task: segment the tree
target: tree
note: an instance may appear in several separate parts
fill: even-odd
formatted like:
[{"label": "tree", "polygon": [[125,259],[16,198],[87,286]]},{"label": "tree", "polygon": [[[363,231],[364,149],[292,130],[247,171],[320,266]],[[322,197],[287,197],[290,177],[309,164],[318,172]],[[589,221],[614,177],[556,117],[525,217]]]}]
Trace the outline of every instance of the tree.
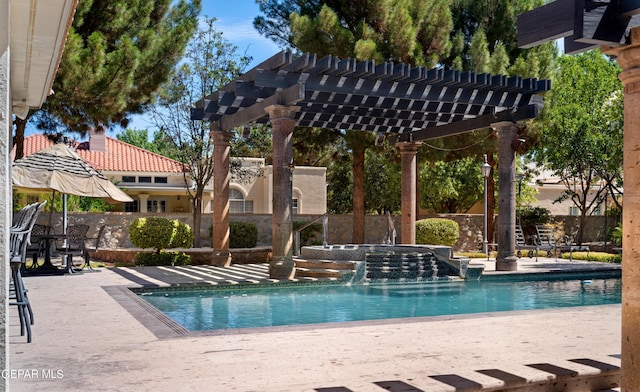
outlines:
[{"label": "tree", "polygon": [[[560,58],[558,75],[554,78],[554,88],[548,95],[541,117],[541,143],[531,156],[540,165],[550,170],[560,178],[566,189],[559,201],[569,198],[580,211],[580,226],[577,241],[581,241],[585,218],[607,193],[610,189],[618,187],[622,169],[622,84],[617,77],[621,71],[615,62],[601,54],[598,49],[576,56],[564,56]],[[605,183],[604,187],[594,185]]]},{"label": "tree", "polygon": [[479,169],[482,164],[482,159],[468,157],[448,162],[441,161],[430,163],[426,163],[420,167],[419,184],[420,206],[432,213],[458,213],[467,211],[483,196],[483,178]]},{"label": "tree", "polygon": [[[177,153],[177,159],[185,165],[184,178],[187,185],[191,179],[195,188],[188,187],[189,195],[193,209],[194,233],[200,233],[203,194],[206,186],[211,182],[213,175],[213,141],[210,136],[209,122],[191,120],[191,110],[198,100],[211,94],[241,74],[252,58],[236,54],[237,48],[224,39],[223,34],[215,29],[215,18],[209,18],[188,44],[182,63],[178,66],[171,80],[164,85],[157,97],[157,101],[152,110],[152,120],[156,125],[175,145]],[[199,239],[196,237],[194,245],[199,246]]]},{"label": "tree", "polygon": [[124,142],[158,154],[173,159],[178,159],[178,153],[175,145],[164,132],[157,130],[153,133],[153,139],[149,140],[149,133],[147,129],[142,130],[128,128],[116,135],[117,139]]},{"label": "tree", "polygon": [[73,23],[69,30],[63,56],[53,86],[54,95],[49,96],[39,111],[30,113],[25,120],[16,119],[16,159],[23,155],[24,130],[32,115],[37,114],[35,119],[39,128],[55,133],[63,129],[67,132],[75,132],[84,136],[92,127],[101,130],[114,124],[126,127],[129,114],[143,112],[150,102],[155,91],[166,81],[181,58],[186,44],[196,29],[200,10],[200,0],[182,0],[175,2],[168,0],[129,0],[107,1],[79,0]]},{"label": "tree", "polygon": [[[292,46],[303,51],[313,52],[322,57],[329,54],[344,58],[354,58],[358,60],[394,61],[411,63],[415,65],[435,66],[441,58],[447,55],[450,48],[448,33],[453,26],[447,0],[439,0],[427,2],[417,0],[361,0],[346,2],[340,0],[318,1],[286,1],[268,0],[260,3],[260,9],[265,15],[255,19],[254,24],[259,31],[281,43]],[[347,130],[345,134],[348,150],[352,154],[353,214],[354,218],[352,243],[364,242],[365,185],[365,152],[373,143],[373,134]]]}]

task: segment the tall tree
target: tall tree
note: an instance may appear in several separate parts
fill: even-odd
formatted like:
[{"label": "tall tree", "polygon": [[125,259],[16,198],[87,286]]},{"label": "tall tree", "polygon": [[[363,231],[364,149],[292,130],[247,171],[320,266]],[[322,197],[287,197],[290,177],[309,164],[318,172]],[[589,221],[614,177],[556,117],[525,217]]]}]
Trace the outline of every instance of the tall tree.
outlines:
[{"label": "tall tree", "polygon": [[[358,0],[347,2],[341,0],[313,1],[288,1],[266,0],[259,3],[264,15],[255,19],[254,24],[259,31],[283,44],[323,56],[330,54],[345,58],[354,58],[358,60],[393,61],[412,63],[416,65],[435,66],[450,50],[449,32],[452,26],[448,0],[437,0],[426,2],[419,0]],[[352,242],[359,243],[364,242],[364,219],[365,211],[364,166],[366,149],[373,145],[373,135],[356,131],[346,131],[347,148],[352,155],[354,232]]]},{"label": "tall tree", "polygon": [[117,139],[124,142],[161,155],[173,159],[177,159],[178,155],[175,144],[168,137],[165,133],[160,130],[156,130],[153,134],[153,137],[150,141],[148,129],[134,129],[128,128],[116,135]]},{"label": "tall tree", "polygon": [[[252,58],[237,54],[237,48],[228,42],[214,26],[216,18],[209,18],[201,27],[187,46],[184,57],[170,81],[164,85],[151,112],[154,124],[175,143],[178,159],[189,169],[185,171],[185,185],[190,180],[195,184],[194,188],[189,188],[189,195],[193,209],[194,232],[200,233],[203,196],[206,187],[213,178],[213,141],[210,136],[209,122],[191,120],[191,108],[203,97],[210,95],[242,73]],[[193,245],[200,246],[199,239],[197,235]]]},{"label": "tall tree", "polygon": [[[201,5],[200,0],[122,0],[112,1],[80,0],[68,36],[61,63],[53,85],[54,94],[48,97],[37,117],[37,126],[53,133],[63,130],[84,135],[92,128],[101,130],[114,124],[127,125],[129,114],[143,112],[150,102],[155,91],[166,81],[181,58],[185,47],[196,28]],[[29,118],[16,121],[16,158],[22,157],[24,132]]]},{"label": "tall tree", "polygon": [[[609,190],[620,185],[617,181],[621,178],[622,166],[622,84],[618,78],[621,69],[615,62],[602,55],[598,49],[576,56],[564,56],[560,59],[558,75],[554,79],[554,89],[549,93],[541,118],[541,144],[534,152],[533,158],[539,165],[547,168],[560,178],[566,189],[561,199],[570,199],[580,212],[580,225],[577,241],[581,242],[585,218],[600,201]],[[603,182],[606,187],[594,186]]]}]

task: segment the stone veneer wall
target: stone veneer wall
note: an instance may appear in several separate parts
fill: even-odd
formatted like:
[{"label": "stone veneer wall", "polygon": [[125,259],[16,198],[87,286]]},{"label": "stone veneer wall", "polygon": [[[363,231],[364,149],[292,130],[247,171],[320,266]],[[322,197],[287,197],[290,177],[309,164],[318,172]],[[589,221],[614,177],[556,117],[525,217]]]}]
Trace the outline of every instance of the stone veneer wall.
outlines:
[{"label": "stone veneer wall", "polygon": [[[101,247],[108,248],[133,248],[128,235],[128,228],[133,219],[150,215],[143,213],[132,213],[108,212],[106,213],[70,213],[68,217],[69,225],[83,223],[87,223],[91,228],[87,236],[95,238],[99,227],[103,224],[107,226]],[[471,251],[481,249],[483,226],[483,216],[474,214],[441,214],[437,216],[457,221],[460,226],[460,239],[454,247],[454,251]],[[328,244],[351,244],[352,224],[352,215],[329,215]],[[231,215],[231,221],[249,221],[255,223],[258,229],[258,246],[271,246],[271,215],[265,214],[243,214],[241,215]],[[383,244],[387,237],[387,216],[369,215],[365,219],[365,242],[371,244]],[[588,217],[584,238],[584,242],[603,241],[604,223],[604,216]],[[572,216],[557,216],[555,224],[560,232],[570,232],[577,226],[578,217]],[[203,214],[201,231],[200,235],[204,246],[211,246],[211,238],[208,233],[212,223],[212,214]],[[177,219],[188,224],[193,221],[190,213],[168,213],[161,216],[172,219]],[[397,231],[396,243],[400,244],[400,216],[391,216]],[[51,215],[53,227],[60,227],[62,219],[60,213],[55,213]],[[49,213],[42,213],[37,223],[48,224],[50,217]],[[317,216],[296,215],[294,220],[309,221]],[[608,218],[608,227],[615,225],[613,218]],[[317,240],[321,243],[321,236]]]}]

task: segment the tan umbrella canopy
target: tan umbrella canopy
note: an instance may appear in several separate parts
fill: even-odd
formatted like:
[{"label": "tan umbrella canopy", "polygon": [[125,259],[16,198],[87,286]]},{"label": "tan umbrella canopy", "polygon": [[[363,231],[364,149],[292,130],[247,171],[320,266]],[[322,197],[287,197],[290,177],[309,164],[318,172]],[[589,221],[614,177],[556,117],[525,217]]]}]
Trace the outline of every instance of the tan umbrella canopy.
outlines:
[{"label": "tan umbrella canopy", "polygon": [[84,160],[74,151],[62,142],[13,162],[12,175],[13,185],[17,187],[32,189],[53,190],[61,193],[81,196],[105,198],[109,202],[130,202],[134,200],[113,184],[110,180]]}]

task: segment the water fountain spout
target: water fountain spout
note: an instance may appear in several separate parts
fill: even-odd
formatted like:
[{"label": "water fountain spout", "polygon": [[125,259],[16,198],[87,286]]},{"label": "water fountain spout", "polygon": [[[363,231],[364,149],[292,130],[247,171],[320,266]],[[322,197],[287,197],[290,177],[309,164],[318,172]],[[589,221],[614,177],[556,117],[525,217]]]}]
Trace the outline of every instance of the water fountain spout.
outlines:
[{"label": "water fountain spout", "polygon": [[391,217],[390,211],[388,210],[387,209],[386,213],[388,221],[387,236],[386,243],[391,245],[395,245],[396,243],[396,237],[397,235],[394,223]]}]

